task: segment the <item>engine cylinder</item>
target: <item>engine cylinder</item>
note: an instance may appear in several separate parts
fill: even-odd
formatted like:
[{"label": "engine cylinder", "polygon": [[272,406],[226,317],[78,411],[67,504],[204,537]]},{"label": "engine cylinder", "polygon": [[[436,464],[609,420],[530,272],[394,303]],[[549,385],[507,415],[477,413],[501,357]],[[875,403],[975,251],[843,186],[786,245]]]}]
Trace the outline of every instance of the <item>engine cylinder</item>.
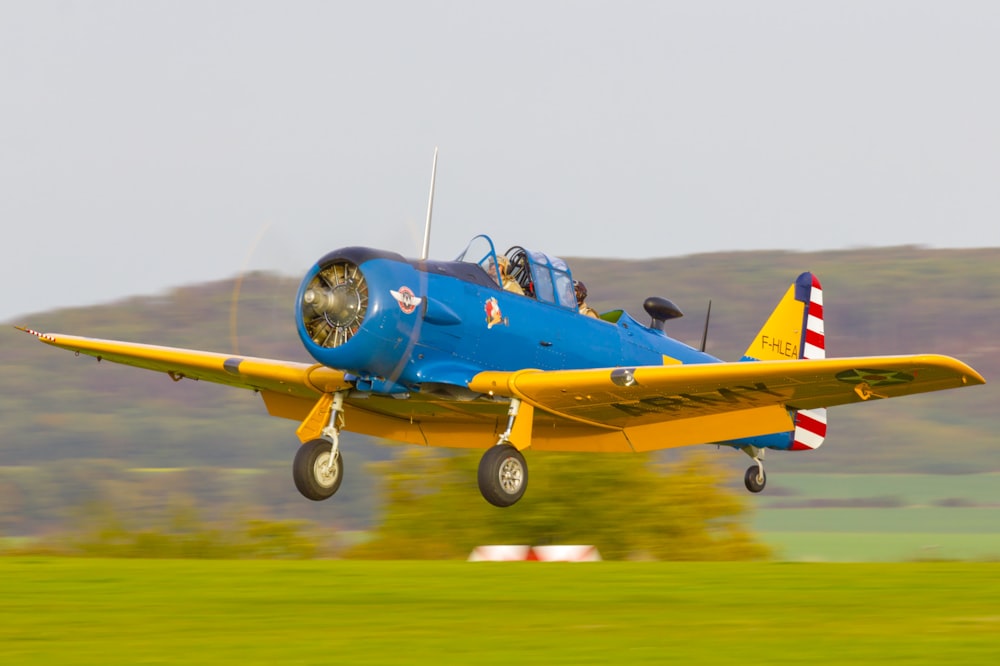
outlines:
[{"label": "engine cylinder", "polygon": [[338,347],[346,343],[358,332],[366,314],[368,305],[368,286],[364,275],[358,266],[350,261],[340,260],[321,267],[303,291],[300,306],[302,322],[309,337],[316,345],[326,348]]}]

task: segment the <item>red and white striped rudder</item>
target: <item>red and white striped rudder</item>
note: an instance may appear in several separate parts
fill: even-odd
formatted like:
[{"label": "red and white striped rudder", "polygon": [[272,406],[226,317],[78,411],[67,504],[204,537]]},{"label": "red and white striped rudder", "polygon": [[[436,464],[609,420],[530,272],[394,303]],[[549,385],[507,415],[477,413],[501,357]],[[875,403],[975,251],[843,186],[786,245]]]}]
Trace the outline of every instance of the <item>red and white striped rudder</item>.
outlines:
[{"label": "red and white striped rudder", "polygon": [[[802,273],[796,282],[796,299],[805,303],[802,340],[800,347],[800,359],[825,359],[825,335],[823,307],[823,291],[819,280],[810,273]],[[792,450],[812,450],[822,445],[827,431],[827,410],[823,408],[806,410],[798,410],[796,414]]]}]

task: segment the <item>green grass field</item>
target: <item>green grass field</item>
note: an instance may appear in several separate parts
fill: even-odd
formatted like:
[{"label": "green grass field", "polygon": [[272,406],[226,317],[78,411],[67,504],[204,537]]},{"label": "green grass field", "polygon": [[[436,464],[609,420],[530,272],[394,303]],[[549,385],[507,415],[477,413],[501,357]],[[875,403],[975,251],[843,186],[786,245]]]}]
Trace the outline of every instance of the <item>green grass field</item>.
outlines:
[{"label": "green grass field", "polygon": [[748,664],[867,664],[995,664],[1000,658],[1000,563],[825,564],[635,563],[578,564],[429,562],[100,560],[63,558],[0,558],[0,658],[4,664],[331,664]]}]

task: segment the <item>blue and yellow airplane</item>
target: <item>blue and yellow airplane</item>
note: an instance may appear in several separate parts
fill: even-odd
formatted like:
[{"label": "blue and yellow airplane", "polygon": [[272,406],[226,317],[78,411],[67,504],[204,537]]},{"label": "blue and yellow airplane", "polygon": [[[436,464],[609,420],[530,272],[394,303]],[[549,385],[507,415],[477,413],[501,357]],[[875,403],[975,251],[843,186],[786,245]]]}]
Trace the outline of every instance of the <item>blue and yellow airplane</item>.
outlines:
[{"label": "blue and yellow airplane", "polygon": [[[579,313],[571,268],[560,258],[515,246],[499,256],[489,236],[477,236],[455,261],[427,260],[417,259],[366,247],[348,247],[325,254],[304,276],[294,305],[298,334],[315,363],[310,364],[24,330],[48,344],[101,359],[167,373],[173,380],[203,380],[258,391],[269,414],[297,421],[300,445],[292,467],[298,491],[311,500],[325,500],[338,490],[344,473],[339,434],[345,430],[418,445],[485,449],[477,475],[483,498],[499,507],[517,503],[527,488],[528,470],[522,451],[639,452],[706,443],[727,445],[744,451],[754,460],[745,477],[746,488],[757,493],[766,486],[762,458],[765,450],[806,450],[818,448],[826,436],[826,407],[985,383],[981,375],[963,362],[939,354],[825,359],[822,288],[814,274],[802,273],[790,286],[739,362],[726,362],[667,336],[663,323],[682,314],[670,301],[652,297],[643,304],[651,322],[644,325],[620,309],[592,318]],[[503,266],[523,293],[504,290]]]}]

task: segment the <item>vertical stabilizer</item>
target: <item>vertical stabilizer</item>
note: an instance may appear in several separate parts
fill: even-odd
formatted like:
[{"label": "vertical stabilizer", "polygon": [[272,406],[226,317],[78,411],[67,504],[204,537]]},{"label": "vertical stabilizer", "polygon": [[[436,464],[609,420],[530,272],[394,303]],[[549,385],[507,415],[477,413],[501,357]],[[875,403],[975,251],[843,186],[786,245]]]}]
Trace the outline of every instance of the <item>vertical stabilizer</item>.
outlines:
[{"label": "vertical stabilizer", "polygon": [[825,358],[822,288],[817,278],[810,273],[802,273],[789,288],[745,353],[743,359],[764,361]]},{"label": "vertical stabilizer", "polygon": [[[744,355],[743,361],[814,359],[825,358],[825,337],[822,288],[819,281],[813,274],[807,272],[801,274],[789,288]],[[826,408],[796,411],[792,450],[806,450],[818,448],[824,441],[827,428]]]}]

